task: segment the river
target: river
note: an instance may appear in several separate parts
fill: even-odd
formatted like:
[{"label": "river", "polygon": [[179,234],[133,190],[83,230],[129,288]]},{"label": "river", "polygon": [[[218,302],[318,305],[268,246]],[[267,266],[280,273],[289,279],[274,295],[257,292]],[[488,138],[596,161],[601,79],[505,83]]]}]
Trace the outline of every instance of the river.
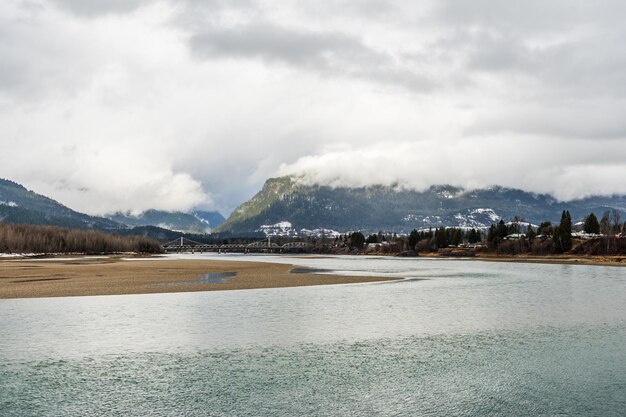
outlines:
[{"label": "river", "polygon": [[496,263],[463,260],[368,257],[304,257],[206,254],[186,256],[251,261],[285,262],[330,273],[396,276],[402,280],[376,283],[270,289],[137,295],[0,300],[0,416],[7,416],[414,416],[555,415],[584,416],[619,416],[626,411],[626,269],[619,267]]}]

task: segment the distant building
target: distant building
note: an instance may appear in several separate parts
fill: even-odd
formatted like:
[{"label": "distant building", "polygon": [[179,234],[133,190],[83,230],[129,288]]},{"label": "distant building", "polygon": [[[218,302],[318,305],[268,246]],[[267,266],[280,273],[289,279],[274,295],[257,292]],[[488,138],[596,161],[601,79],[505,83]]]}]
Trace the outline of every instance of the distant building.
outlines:
[{"label": "distant building", "polygon": [[370,249],[375,249],[389,246],[389,243],[385,241],[386,242],[375,243],[371,243],[367,244],[367,248]]},{"label": "distant building", "polygon": [[592,239],[596,238],[603,237],[603,234],[585,233],[587,232],[581,231],[579,232],[575,232],[571,233],[572,237],[584,240]]},{"label": "distant building", "polygon": [[518,233],[516,234],[511,234],[505,237],[504,236],[504,240],[517,240],[524,239],[528,236],[525,234]]}]

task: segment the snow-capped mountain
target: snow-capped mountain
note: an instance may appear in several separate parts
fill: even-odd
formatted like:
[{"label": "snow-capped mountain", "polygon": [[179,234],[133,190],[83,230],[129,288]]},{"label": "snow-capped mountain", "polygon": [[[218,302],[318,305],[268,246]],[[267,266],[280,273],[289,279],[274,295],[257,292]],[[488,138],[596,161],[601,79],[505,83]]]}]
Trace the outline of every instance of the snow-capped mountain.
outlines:
[{"label": "snow-capped mountain", "polygon": [[281,177],[268,180],[260,192],[236,209],[223,225],[217,227],[218,231],[246,232],[260,230],[266,233],[300,233],[304,230],[326,229],[343,232],[351,230],[408,232],[414,228],[423,229],[445,226],[451,227],[482,228],[502,219],[508,221],[517,216],[527,222],[538,224],[546,220],[558,222],[562,211],[568,209],[574,219],[581,219],[592,211],[600,217],[603,212],[614,208],[626,215],[626,196],[593,197],[561,203],[549,195],[496,186],[484,189],[470,190],[444,185],[433,186],[423,191],[408,190],[385,186],[374,186],[357,188],[332,187],[320,185],[305,185],[293,177]]}]

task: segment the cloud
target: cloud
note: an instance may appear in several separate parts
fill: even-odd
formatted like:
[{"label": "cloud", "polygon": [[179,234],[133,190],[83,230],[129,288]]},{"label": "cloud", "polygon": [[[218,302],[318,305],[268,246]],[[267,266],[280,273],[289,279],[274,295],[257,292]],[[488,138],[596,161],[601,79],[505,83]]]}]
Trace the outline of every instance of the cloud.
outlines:
[{"label": "cloud", "polygon": [[88,213],[153,208],[186,210],[196,205],[228,211],[255,193],[267,177],[287,173],[306,174],[307,180],[337,185],[398,184],[421,189],[435,183],[450,183],[472,188],[496,183],[549,193],[564,199],[595,193],[625,192],[620,176],[626,151],[626,72],[625,27],[620,20],[626,8],[620,1],[530,2],[369,0],[358,4],[345,0],[323,2],[192,0],[167,0],[94,2],[67,0],[8,0],[0,3],[0,174]]},{"label": "cloud", "polygon": [[282,164],[279,175],[296,175],[304,184],[323,184],[335,187],[363,187],[375,184],[411,189],[423,190],[434,184],[448,184],[462,187],[468,190],[498,185],[524,189],[533,192],[548,193],[563,201],[594,195],[619,193],[626,194],[626,188],[621,173],[626,172],[626,148],[614,145],[612,140],[593,145],[584,140],[575,141],[557,140],[546,143],[530,137],[508,137],[506,143],[496,138],[479,138],[469,142],[441,146],[435,141],[381,143],[355,149],[349,146],[342,149],[326,149],[318,155],[305,156],[290,164]]},{"label": "cloud", "polygon": [[[108,183],[102,180],[102,176],[106,177],[108,173],[96,170],[91,167],[77,167],[74,175],[62,180],[52,183],[45,180],[32,179],[28,182],[37,192],[46,195],[53,195],[73,209],[100,215],[130,211],[137,214],[149,209],[155,208],[168,211],[186,211],[202,205],[212,206],[213,202],[203,189],[202,184],[187,174],[171,172],[160,167],[153,175],[138,176],[128,176],[124,182],[112,181]],[[99,202],[96,207],[93,202]]]},{"label": "cloud", "polygon": [[589,100],[578,103],[571,103],[567,106],[553,106],[539,103],[535,104],[523,104],[514,109],[494,109],[485,113],[481,120],[465,130],[466,135],[483,135],[487,134],[504,135],[514,133],[544,136],[548,141],[549,137],[556,138],[586,139],[590,141],[588,147],[594,147],[594,140],[613,139],[618,142],[623,142],[626,137],[626,121],[623,117],[626,111],[626,103],[609,100]]},{"label": "cloud", "polygon": [[426,75],[412,70],[395,59],[390,54],[375,50],[367,46],[356,36],[336,31],[316,31],[304,29],[295,29],[262,22],[231,27],[205,26],[191,36],[190,47],[200,56],[208,59],[221,58],[258,59],[266,62],[270,65],[276,63],[290,66],[326,76],[341,76],[367,79],[379,82],[399,85],[417,92],[431,90],[435,85]]},{"label": "cloud", "polygon": [[91,0],[53,0],[56,5],[62,8],[70,11],[80,16],[95,17],[103,14],[132,12],[147,2],[143,0]]}]

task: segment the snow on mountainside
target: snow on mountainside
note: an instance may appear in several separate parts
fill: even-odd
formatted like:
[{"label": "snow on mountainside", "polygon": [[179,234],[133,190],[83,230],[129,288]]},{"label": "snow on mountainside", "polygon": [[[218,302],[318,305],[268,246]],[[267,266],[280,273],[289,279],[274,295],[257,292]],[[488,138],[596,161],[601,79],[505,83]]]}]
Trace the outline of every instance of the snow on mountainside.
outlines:
[{"label": "snow on mountainside", "polygon": [[269,225],[261,225],[259,229],[255,230],[257,231],[265,233],[266,236],[294,236],[298,234],[293,228],[291,223],[286,221],[282,221],[275,224]]},{"label": "snow on mountainside", "polygon": [[501,218],[493,209],[487,208],[468,209],[465,213],[458,213],[453,216],[456,222],[455,226],[475,228],[483,228],[499,221]]},{"label": "snow on mountainside", "polygon": [[309,229],[303,228],[299,230],[295,229],[289,221],[282,221],[275,224],[269,225],[263,225],[255,231],[261,232],[268,236],[294,237],[298,236],[307,237],[324,237],[333,238],[337,237],[341,234],[334,230],[321,228],[315,229]]},{"label": "snow on mountainside", "polygon": [[301,236],[317,237],[321,237],[334,238],[338,237],[342,234],[339,232],[331,229],[319,228],[310,230],[310,229],[303,228],[299,232]]},{"label": "snow on mountainside", "polygon": [[[501,219],[507,221],[517,216],[527,222],[538,224],[545,220],[558,222],[563,210],[570,210],[574,219],[579,220],[593,211],[599,218],[604,211],[614,208],[626,215],[626,196],[593,197],[567,202],[559,202],[549,195],[539,194],[498,186],[468,191],[461,188],[447,185],[437,185],[423,191],[408,190],[385,186],[374,186],[358,188],[335,187],[303,184],[295,177],[270,178],[259,193],[236,209],[223,225],[218,227],[217,231],[248,232],[262,229],[265,233],[294,234],[307,230],[325,229],[342,232],[358,230],[374,233],[380,230],[402,233],[414,229],[426,229],[444,226],[453,227],[486,227]],[[289,228],[275,226],[286,222],[291,224]]]},{"label": "snow on mountainside", "polygon": [[214,228],[222,224],[226,220],[219,212],[215,211],[207,211],[195,210],[190,213],[204,224],[211,228]]}]

